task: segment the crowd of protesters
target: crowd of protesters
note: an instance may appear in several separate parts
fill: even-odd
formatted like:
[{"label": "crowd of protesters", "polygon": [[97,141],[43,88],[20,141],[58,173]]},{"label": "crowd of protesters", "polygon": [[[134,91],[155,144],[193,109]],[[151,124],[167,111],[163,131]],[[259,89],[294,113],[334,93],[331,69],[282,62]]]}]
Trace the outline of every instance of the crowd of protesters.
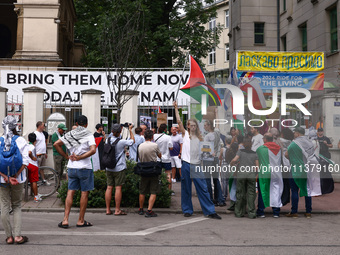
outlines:
[{"label": "crowd of protesters", "polygon": [[[80,209],[76,227],[89,227],[93,224],[85,220],[89,192],[94,189],[94,170],[106,170],[107,186],[105,197],[107,215],[125,216],[126,212],[121,210],[122,188],[126,180],[126,160],[145,163],[160,161],[169,183],[168,189],[172,190],[172,183],[176,182],[177,168],[181,177],[181,204],[183,215],[188,218],[193,215],[192,192],[192,182],[194,183],[199,201],[204,215],[213,219],[222,219],[215,211],[216,206],[226,206],[228,194],[230,199],[228,210],[234,211],[236,217],[265,218],[264,209],[271,206],[275,218],[280,217],[280,208],[291,200],[291,212],[285,216],[297,218],[299,194],[305,197],[306,210],[305,216],[310,219],[312,210],[312,197],[324,194],[320,182],[320,177],[309,173],[304,175],[297,171],[267,171],[271,168],[301,169],[312,163],[320,164],[320,156],[324,159],[323,164],[329,164],[331,143],[323,133],[323,127],[320,123],[317,130],[309,129],[309,137],[305,136],[305,129],[298,127],[293,130],[286,128],[280,131],[272,127],[267,133],[261,134],[259,128],[252,127],[249,133],[244,134],[233,126],[229,133],[224,135],[208,120],[204,121],[204,138],[196,119],[188,120],[185,127],[181,120],[176,102],[173,102],[178,123],[171,127],[169,136],[167,124],[163,124],[158,127],[158,133],[144,125],[136,127],[129,123],[127,138],[122,139],[123,124],[113,124],[110,135],[106,135],[101,124],[97,124],[95,134],[87,129],[88,123],[87,117],[83,115],[79,116],[75,125],[70,132],[64,124],[59,124],[56,131],[52,136],[54,167],[61,179],[63,175],[63,165],[67,160],[68,189],[64,217],[57,226],[61,228],[69,228],[69,217],[74,195],[77,190],[81,190]],[[28,135],[28,142],[16,132],[16,119],[8,115],[1,123],[5,133],[0,140],[0,149],[9,152],[14,144],[21,156],[20,165],[13,176],[1,168],[0,189],[1,218],[6,235],[6,243],[24,243],[28,241],[27,237],[21,235],[21,204],[23,189],[23,184],[26,180],[26,165],[35,201],[40,203],[41,199],[36,183],[40,178],[45,185],[50,185],[39,168],[47,158],[47,137],[44,132],[45,124],[39,120],[36,125],[36,131]],[[147,217],[156,217],[153,207],[159,190],[159,176],[146,177],[141,175],[138,214]],[[115,147],[115,166],[102,168],[101,160],[106,143]],[[213,150],[210,160],[203,160],[199,146],[203,141],[212,144]],[[237,171],[229,172],[204,171],[203,170],[223,165],[234,167]],[[113,189],[115,189],[115,208],[114,213],[110,207]],[[12,227],[9,220],[9,210],[13,209],[14,219],[14,226]],[[146,194],[150,194],[146,212],[143,210]],[[251,169],[251,171],[242,171],[242,169]],[[258,197],[257,211],[255,203]],[[99,159],[96,165],[95,158]]]}]

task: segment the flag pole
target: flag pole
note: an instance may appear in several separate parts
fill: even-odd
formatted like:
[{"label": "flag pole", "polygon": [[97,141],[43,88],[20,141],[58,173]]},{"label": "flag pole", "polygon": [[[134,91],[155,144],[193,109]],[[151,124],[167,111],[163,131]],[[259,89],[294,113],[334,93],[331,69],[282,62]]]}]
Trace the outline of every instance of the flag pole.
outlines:
[{"label": "flag pole", "polygon": [[180,88],[183,78],[184,71],[186,66],[189,54],[189,52],[187,52],[185,59],[185,61],[182,73],[182,78],[180,80],[177,91],[175,99],[175,101],[177,101],[178,95]]}]

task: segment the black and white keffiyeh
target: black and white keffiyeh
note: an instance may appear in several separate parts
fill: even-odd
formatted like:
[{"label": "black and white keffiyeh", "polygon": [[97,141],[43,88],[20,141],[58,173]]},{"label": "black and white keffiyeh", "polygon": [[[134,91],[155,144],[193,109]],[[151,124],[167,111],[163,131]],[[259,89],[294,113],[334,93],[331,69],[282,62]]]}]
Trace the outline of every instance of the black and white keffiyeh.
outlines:
[{"label": "black and white keffiyeh", "polygon": [[2,126],[4,130],[4,136],[5,146],[4,150],[7,151],[9,151],[10,150],[12,138],[14,135],[12,130],[16,128],[17,124],[17,123],[16,119],[12,116],[7,116],[3,119],[2,124]]},{"label": "black and white keffiyeh", "polygon": [[89,130],[84,127],[80,126],[77,127],[77,128],[68,132],[62,137],[60,139],[68,149],[73,148],[71,147],[76,147],[88,141],[89,136],[93,135],[92,134]]}]

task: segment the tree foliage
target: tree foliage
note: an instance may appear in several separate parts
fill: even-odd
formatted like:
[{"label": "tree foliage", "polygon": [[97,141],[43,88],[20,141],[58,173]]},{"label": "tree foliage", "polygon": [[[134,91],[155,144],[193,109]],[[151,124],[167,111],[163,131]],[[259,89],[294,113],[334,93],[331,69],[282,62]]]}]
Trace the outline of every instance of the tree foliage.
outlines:
[{"label": "tree foliage", "polygon": [[[135,33],[139,36],[143,33],[143,38],[139,41],[138,50],[134,51],[138,58],[138,67],[182,67],[184,62],[184,57],[187,52],[199,59],[207,56],[209,49],[217,45],[219,35],[222,29],[209,30],[206,26],[210,19],[216,15],[216,9],[213,7],[205,9],[200,0],[171,0],[167,1],[161,0],[103,0],[99,1],[93,0],[75,0],[78,21],[77,21],[75,30],[76,38],[85,44],[87,54],[84,60],[84,65],[94,67],[105,67],[105,62],[107,51],[103,51],[103,44],[108,38],[104,36],[107,31],[110,23],[120,24],[122,30],[127,28],[127,20],[132,21],[134,17],[138,17],[138,27],[135,22],[133,28],[139,27]],[[135,60],[126,58],[126,66],[132,66],[136,64]],[[115,52],[118,50],[116,46],[111,44]],[[214,0],[207,0],[206,3],[212,3]],[[120,50],[121,55],[125,50]]]}]

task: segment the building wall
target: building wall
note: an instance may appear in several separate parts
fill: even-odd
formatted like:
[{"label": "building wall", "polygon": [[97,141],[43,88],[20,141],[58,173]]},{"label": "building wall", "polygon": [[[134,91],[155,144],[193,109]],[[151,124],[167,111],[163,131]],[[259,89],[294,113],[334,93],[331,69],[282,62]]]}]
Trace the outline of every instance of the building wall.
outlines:
[{"label": "building wall", "polygon": [[[209,56],[201,61],[205,64],[206,74],[209,78],[211,78],[212,83],[216,83],[214,78],[216,78],[221,82],[225,82],[229,74],[229,61],[226,56],[226,44],[229,43],[229,36],[228,36],[230,24],[230,19],[229,0],[224,1],[217,1],[216,5],[218,6],[216,18],[216,25],[220,25],[223,29],[219,39],[219,43],[215,50],[216,54],[216,64],[209,64]],[[229,27],[226,23],[226,11],[229,10]],[[206,24],[206,28],[209,29],[209,24]]]},{"label": "building wall", "polygon": [[[236,50],[268,51],[277,51],[277,9],[275,0],[261,0],[243,1],[237,0],[235,1],[230,1],[231,9],[231,27],[230,36],[231,34],[230,43],[231,47],[230,58],[230,65],[235,64],[236,54]],[[254,37],[254,22],[264,22],[264,44],[255,44]]]},{"label": "building wall", "polygon": [[[0,57],[0,66],[74,66],[74,62],[79,62],[77,56],[77,61],[74,61],[74,25],[76,17],[73,0],[47,0],[43,1],[39,0],[4,0],[6,5],[0,9],[0,28],[4,26],[9,27],[11,34],[11,41],[10,39],[11,48],[10,52]],[[3,49],[4,40],[0,45]]]},{"label": "building wall", "polygon": [[281,7],[280,26],[280,30],[281,37],[286,35],[287,45],[287,51],[302,51],[302,36],[299,27],[302,24],[306,22],[307,26],[307,51],[321,51],[325,53],[325,67],[324,71],[325,75],[325,80],[334,84],[338,84],[340,82],[338,79],[338,70],[340,66],[340,55],[338,51],[331,53],[330,32],[330,20],[329,13],[327,9],[336,3],[337,5],[338,44],[339,49],[340,33],[339,29],[340,25],[340,7],[338,1],[334,0],[323,0],[313,5],[312,1],[305,0],[297,1],[287,0],[287,9],[285,12]]},{"label": "building wall", "polygon": [[74,40],[74,24],[76,19],[74,6],[72,1],[60,1],[59,21],[60,19],[58,34],[58,52],[59,56],[62,60],[64,66],[74,66],[74,47],[75,49]]}]

